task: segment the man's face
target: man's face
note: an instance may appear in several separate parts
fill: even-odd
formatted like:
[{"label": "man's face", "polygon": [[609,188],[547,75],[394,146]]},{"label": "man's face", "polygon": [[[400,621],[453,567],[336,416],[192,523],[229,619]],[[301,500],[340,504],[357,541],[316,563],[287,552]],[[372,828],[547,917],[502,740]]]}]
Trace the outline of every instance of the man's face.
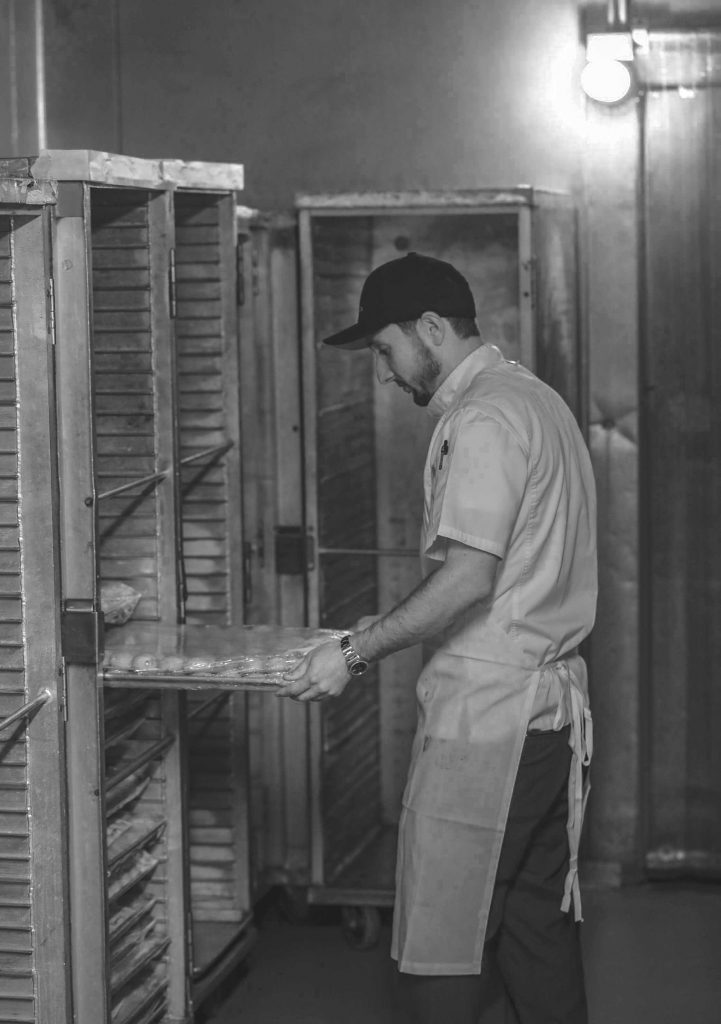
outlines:
[{"label": "man's face", "polygon": [[393,382],[403,389],[406,393],[411,394],[416,405],[427,406],[437,386],[437,380],[441,372],[441,365],[431,349],[426,346],[415,329],[412,334],[408,334],[395,324],[391,324],[375,334],[369,346],[375,358],[376,374],[379,382],[383,384]]}]

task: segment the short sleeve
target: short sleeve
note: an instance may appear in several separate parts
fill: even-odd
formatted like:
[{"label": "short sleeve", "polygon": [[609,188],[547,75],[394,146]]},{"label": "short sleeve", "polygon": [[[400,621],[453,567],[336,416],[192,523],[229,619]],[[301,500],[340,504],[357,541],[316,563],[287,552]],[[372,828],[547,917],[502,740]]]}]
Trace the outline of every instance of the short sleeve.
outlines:
[{"label": "short sleeve", "polygon": [[459,410],[452,415],[439,434],[436,452],[432,454],[431,489],[429,515],[425,539],[425,554],[432,558],[443,558],[441,538],[452,539],[503,558],[506,554],[523,499],[528,477],[528,458],[517,437],[507,426],[480,410],[472,407]]}]

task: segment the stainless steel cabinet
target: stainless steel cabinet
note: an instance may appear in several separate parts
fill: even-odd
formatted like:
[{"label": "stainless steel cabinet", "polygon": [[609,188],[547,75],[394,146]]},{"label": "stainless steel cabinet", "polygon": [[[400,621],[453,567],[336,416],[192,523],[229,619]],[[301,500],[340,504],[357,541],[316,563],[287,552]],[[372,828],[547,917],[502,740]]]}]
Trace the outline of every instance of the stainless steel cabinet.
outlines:
[{"label": "stainless steel cabinet", "polygon": [[[418,544],[422,503],[422,468],[432,423],[393,389],[379,387],[368,351],[352,353],[328,350],[321,338],[356,320],[361,286],[372,267],[412,250],[449,260],[465,274],[476,296],[481,333],[510,359],[518,359],[561,392],[582,423],[585,418],[585,386],[577,299],[575,210],[569,197],[526,187],[496,191],[300,197],[299,203],[302,291],[305,467],[305,538],[309,623],[349,628],[360,616],[388,610],[418,582]],[[421,651],[410,650],[388,659],[339,701],[311,707],[311,842],[310,901],[366,905],[392,903],[396,827],[415,721],[415,681],[421,666]],[[363,943],[373,922],[348,913],[349,938]]]}]

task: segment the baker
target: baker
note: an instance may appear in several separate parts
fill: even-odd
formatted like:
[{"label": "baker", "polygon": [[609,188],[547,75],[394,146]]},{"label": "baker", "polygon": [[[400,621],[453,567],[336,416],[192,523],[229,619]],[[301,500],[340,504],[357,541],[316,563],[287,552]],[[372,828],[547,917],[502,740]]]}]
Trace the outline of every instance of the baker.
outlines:
[{"label": "baker", "polygon": [[340,641],[320,645],[287,675],[283,694],[305,702],[335,698],[374,661],[420,642],[432,652],[417,681],[418,722],[400,820],[392,948],[403,996],[415,1024],[474,1024],[500,994],[520,1024],[586,1024],[587,1014],[578,925],[581,915],[577,860],[592,743],[586,669],[577,647],[593,627],[596,599],[595,488],[588,451],[572,413],[553,390],[480,337],[473,297],[465,277],[445,261],[413,253],[376,267],[363,286],[357,323],[325,340],[328,345],[372,350],[380,383],[396,383],[437,420],[424,469],[424,509],[421,542],[424,580],[393,609],[375,620],[364,620]]}]

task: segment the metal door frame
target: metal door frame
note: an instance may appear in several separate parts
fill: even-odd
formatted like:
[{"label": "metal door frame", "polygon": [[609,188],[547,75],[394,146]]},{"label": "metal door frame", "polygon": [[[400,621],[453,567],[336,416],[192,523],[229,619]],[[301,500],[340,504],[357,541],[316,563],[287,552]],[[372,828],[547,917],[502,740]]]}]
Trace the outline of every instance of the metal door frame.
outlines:
[{"label": "metal door frame", "polygon": [[[102,639],[100,627],[98,497],[95,474],[95,427],[92,325],[93,309],[92,284],[91,193],[107,185],[79,181],[60,181],[58,188],[59,201],[55,221],[54,259],[58,340],[56,362],[63,612],[66,620],[73,616],[85,624],[87,650],[66,657],[68,800],[71,850],[83,850],[82,857],[70,857],[70,903],[73,915],[83,926],[71,928],[74,1007],[78,1024],[110,1020],[107,910],[103,744],[103,694],[97,666],[102,663]],[[153,373],[157,385],[155,410],[156,472],[175,491],[176,475],[172,325],[168,286],[173,232],[171,191],[144,183],[137,185],[108,185],[140,193],[138,201],[147,203]],[[168,893],[181,897],[167,900],[166,918],[171,947],[168,976],[168,1013],[173,1019],[184,1020],[188,1006],[188,937],[183,776],[178,736],[176,757],[169,759],[164,783],[167,803],[174,801],[179,813],[168,816],[166,830]],[[158,611],[165,621],[177,622],[176,537],[175,501],[169,494],[158,496],[158,521],[164,522],[158,545]],[[177,696],[163,695],[161,703],[164,727],[180,732],[181,720]]]},{"label": "metal door frame", "polygon": [[[718,879],[721,861],[718,851],[652,848],[653,789],[656,783],[653,773],[653,665],[654,621],[652,565],[654,548],[652,533],[648,526],[646,515],[653,502],[651,469],[644,455],[655,442],[649,427],[649,407],[657,384],[650,382],[649,355],[654,340],[649,336],[647,311],[649,302],[648,185],[650,171],[647,158],[648,142],[647,104],[649,94],[680,91],[684,88],[694,91],[716,89],[721,96],[721,28],[708,28],[680,27],[676,29],[650,31],[647,47],[639,55],[639,69],[642,86],[639,110],[639,194],[638,310],[639,318],[639,493],[638,512],[639,534],[639,635],[638,644],[640,677],[639,752],[640,807],[639,862],[648,877],[665,879],[679,876]],[[692,47],[677,46],[680,37],[685,42],[699,37],[711,37],[715,45],[700,56]],[[665,40],[669,43],[670,64],[666,68],[659,59]]]},{"label": "metal door frame", "polygon": [[[63,614],[77,616],[94,628],[95,654],[98,658],[98,614],[97,569],[94,554],[88,557],[88,544],[94,553],[97,543],[95,504],[91,342],[91,277],[89,224],[89,190],[80,183],[60,183],[58,190],[58,205],[54,222],[54,263],[57,335],[61,342],[56,347],[56,373],[60,502],[60,544],[63,580]],[[99,761],[102,704],[97,685],[96,663],[64,665],[68,708],[66,728],[69,826],[69,850],[85,850],[83,858],[70,857],[70,904],[73,914],[83,920],[83,928],[71,928],[71,957],[74,1011],[78,1023],[105,1020],[109,1013],[106,944],[98,939],[108,935],[105,907],[105,819]]]}]

